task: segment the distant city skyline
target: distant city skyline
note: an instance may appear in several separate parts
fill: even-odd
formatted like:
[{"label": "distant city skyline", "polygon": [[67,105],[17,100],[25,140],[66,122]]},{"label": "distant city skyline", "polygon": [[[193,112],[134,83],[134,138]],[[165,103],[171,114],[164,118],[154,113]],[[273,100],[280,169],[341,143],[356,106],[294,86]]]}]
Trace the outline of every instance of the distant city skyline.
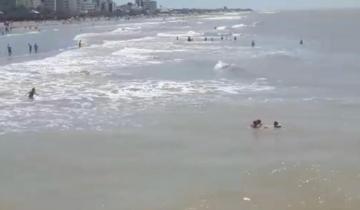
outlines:
[{"label": "distant city skyline", "polygon": [[[176,8],[217,8],[225,6],[232,7],[246,8],[263,9],[297,9],[320,8],[343,8],[360,7],[360,0],[290,0],[292,1],[286,0],[157,0],[158,4],[165,7]],[[130,0],[115,0],[115,2],[120,3],[126,3]]]}]

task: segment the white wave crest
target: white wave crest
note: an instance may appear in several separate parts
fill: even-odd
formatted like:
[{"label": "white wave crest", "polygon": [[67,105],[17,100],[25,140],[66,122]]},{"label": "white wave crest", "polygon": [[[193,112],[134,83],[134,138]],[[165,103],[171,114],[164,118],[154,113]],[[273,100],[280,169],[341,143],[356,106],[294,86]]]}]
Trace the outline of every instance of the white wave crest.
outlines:
[{"label": "white wave crest", "polygon": [[185,33],[158,33],[157,36],[162,37],[175,37],[190,36],[194,37],[197,36],[202,36],[202,33],[197,32],[193,31],[189,31]]},{"label": "white wave crest", "polygon": [[236,24],[238,25],[233,25],[232,28],[234,29],[239,28],[243,28],[248,26],[244,24]]}]

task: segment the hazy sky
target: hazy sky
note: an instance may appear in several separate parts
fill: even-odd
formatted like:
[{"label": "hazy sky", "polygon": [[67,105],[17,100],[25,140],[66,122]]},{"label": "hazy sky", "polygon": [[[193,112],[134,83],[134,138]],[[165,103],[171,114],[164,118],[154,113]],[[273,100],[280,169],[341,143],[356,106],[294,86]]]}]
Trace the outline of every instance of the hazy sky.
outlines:
[{"label": "hazy sky", "polygon": [[[165,6],[165,7],[188,8],[194,7],[199,8],[210,8],[227,6],[230,7],[250,8],[259,9],[286,9],[309,8],[329,8],[360,7],[360,0],[158,0],[159,4]],[[134,1],[132,0],[115,0],[120,3],[121,3]]]}]

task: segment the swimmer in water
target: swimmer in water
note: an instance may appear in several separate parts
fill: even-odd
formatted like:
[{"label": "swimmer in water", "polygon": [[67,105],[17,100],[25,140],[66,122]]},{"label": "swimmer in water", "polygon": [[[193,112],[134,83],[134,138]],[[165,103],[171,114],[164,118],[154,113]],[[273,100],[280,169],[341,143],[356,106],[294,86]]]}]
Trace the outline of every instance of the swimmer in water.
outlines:
[{"label": "swimmer in water", "polygon": [[28,98],[31,100],[33,100],[35,95],[39,95],[36,93],[36,89],[34,88],[32,88],[30,92],[28,94]]},{"label": "swimmer in water", "polygon": [[273,125],[275,129],[276,128],[277,129],[282,128],[282,126],[278,121],[274,121]]},{"label": "swimmer in water", "polygon": [[251,127],[255,129],[263,127],[261,126],[263,125],[261,120],[259,119],[254,121],[253,122],[251,125]]}]

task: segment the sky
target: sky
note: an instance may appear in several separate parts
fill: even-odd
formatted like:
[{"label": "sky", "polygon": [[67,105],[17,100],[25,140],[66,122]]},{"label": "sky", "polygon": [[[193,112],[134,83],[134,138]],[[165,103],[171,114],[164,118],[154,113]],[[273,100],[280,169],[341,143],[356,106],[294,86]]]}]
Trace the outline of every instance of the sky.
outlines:
[{"label": "sky", "polygon": [[[159,4],[165,7],[170,8],[217,8],[225,6],[231,7],[242,8],[265,9],[298,9],[321,8],[350,8],[355,7],[360,8],[360,0],[157,0]],[[134,0],[114,0],[120,3],[130,2]]]}]

